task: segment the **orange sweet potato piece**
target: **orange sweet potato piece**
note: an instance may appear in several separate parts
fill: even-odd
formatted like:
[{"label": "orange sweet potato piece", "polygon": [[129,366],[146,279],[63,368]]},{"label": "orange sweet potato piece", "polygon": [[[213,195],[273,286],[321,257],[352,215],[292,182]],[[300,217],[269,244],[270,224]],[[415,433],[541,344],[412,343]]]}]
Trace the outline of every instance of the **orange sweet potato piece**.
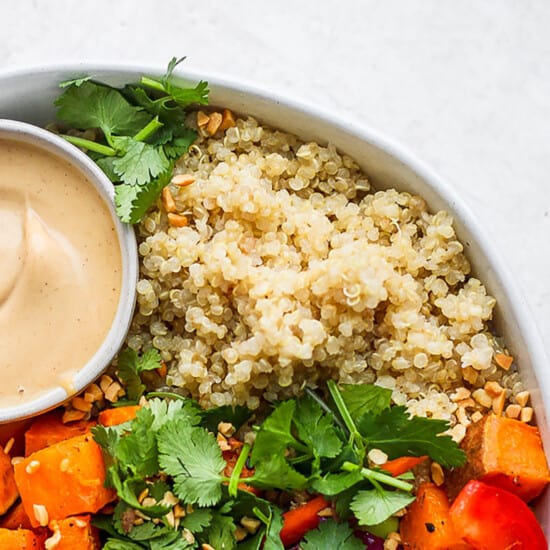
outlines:
[{"label": "orange sweet potato piece", "polygon": [[453,470],[447,478],[448,492],[453,500],[470,479],[476,479],[511,492],[528,502],[540,494],[550,480],[550,475],[538,428],[517,420],[491,414],[469,426],[461,445],[467,456],[467,462],[463,467]]},{"label": "orange sweet potato piece", "polygon": [[23,529],[12,530],[0,528],[0,550],[43,550],[46,536],[44,533]]},{"label": "orange sweet potato piece", "polygon": [[92,421],[81,421],[65,424],[62,421],[62,410],[56,410],[40,416],[35,419],[25,434],[25,456],[28,456],[34,452],[52,445],[58,442],[89,432],[91,428],[96,424]]},{"label": "orange sweet potato piece", "polygon": [[33,529],[28,516],[21,501],[20,501],[12,507],[4,516],[0,518],[0,528],[11,529],[13,530],[18,529]]},{"label": "orange sweet potato piece", "polygon": [[3,448],[0,448],[0,515],[5,513],[14,503],[18,497],[18,492],[14,477],[14,470],[12,465],[10,456],[4,452]]},{"label": "orange sweet potato piece", "polygon": [[50,539],[55,543],[54,550],[99,550],[100,544],[98,530],[91,523],[91,518],[88,514],[83,516],[76,516],[60,520],[51,520],[49,527],[53,534]]},{"label": "orange sweet potato piece", "polygon": [[[15,478],[24,507],[34,527],[54,519],[63,519],[69,516],[84,513],[95,513],[115,498],[115,492],[104,487],[106,472],[101,449],[89,433],[56,443],[34,453],[15,465]],[[43,506],[47,516],[43,515]]]},{"label": "orange sweet potato piece", "polygon": [[24,420],[0,425],[0,446],[3,447],[13,438],[14,442],[10,452],[11,456],[20,456],[24,454],[24,434],[30,425],[31,421],[27,419]]},{"label": "orange sweet potato piece", "polygon": [[422,483],[418,489],[416,499],[410,507],[400,524],[400,534],[404,550],[474,550],[471,546],[463,541],[452,525],[449,513],[450,505],[445,491],[431,483]]},{"label": "orange sweet potato piece", "polygon": [[140,408],[139,404],[126,406],[102,410],[98,417],[98,422],[102,425],[107,427],[121,424],[127,421],[133,420],[136,416],[137,412]]}]

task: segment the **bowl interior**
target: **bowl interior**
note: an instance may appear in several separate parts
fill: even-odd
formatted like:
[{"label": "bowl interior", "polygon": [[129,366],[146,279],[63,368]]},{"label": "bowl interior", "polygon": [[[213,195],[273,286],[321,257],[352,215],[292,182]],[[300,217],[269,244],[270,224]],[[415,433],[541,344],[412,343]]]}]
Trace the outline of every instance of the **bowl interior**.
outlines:
[{"label": "bowl interior", "polygon": [[[491,294],[498,299],[494,322],[497,332],[504,337],[520,368],[525,385],[531,392],[536,415],[546,449],[550,451],[550,435],[547,418],[550,402],[550,379],[544,375],[550,365],[527,307],[499,256],[478,223],[452,188],[418,159],[374,130],[362,128],[313,107],[244,84],[213,76],[179,71],[180,78],[193,82],[208,80],[211,91],[211,103],[229,108],[237,112],[254,116],[264,123],[295,134],[304,139],[312,139],[322,143],[330,142],[356,160],[377,188],[392,188],[417,194],[425,198],[432,211],[443,209],[450,211],[453,215],[458,236],[464,245],[474,273],[481,279]],[[17,71],[0,75],[0,117],[7,117],[39,124],[46,124],[54,119],[55,112],[52,101],[59,93],[58,83],[66,79],[90,74],[100,80],[116,85],[138,80],[142,74],[161,75],[159,68],[97,65],[72,65]],[[539,500],[535,510],[546,533],[550,533],[550,500],[547,491]]]}]

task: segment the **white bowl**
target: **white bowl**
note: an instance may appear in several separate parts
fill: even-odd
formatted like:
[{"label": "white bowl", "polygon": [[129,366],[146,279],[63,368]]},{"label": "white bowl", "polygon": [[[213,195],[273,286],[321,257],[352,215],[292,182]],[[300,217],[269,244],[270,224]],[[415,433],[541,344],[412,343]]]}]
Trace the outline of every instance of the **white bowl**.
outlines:
[{"label": "white bowl", "polygon": [[[489,291],[498,301],[495,316],[495,328],[504,337],[520,368],[524,383],[531,393],[537,419],[546,449],[550,452],[550,433],[547,420],[550,403],[550,379],[546,374],[550,366],[535,325],[524,300],[500,257],[475,218],[450,186],[412,154],[373,129],[358,126],[319,109],[273,93],[212,75],[191,73],[178,70],[177,75],[188,81],[208,80],[211,90],[210,100],[212,104],[226,107],[240,113],[249,114],[268,124],[296,134],[304,139],[311,139],[324,143],[329,142],[355,159],[378,188],[390,187],[419,194],[427,200],[431,210],[444,209],[452,213],[458,235],[464,245],[474,273],[483,281]],[[92,75],[99,80],[115,85],[138,81],[142,74],[161,75],[163,71],[157,67],[118,66],[111,64],[73,64],[18,70],[0,73],[0,117],[8,117],[40,124],[51,122],[55,113],[53,101],[60,91],[57,85],[60,81],[77,76]],[[536,512],[546,534],[550,535],[550,498],[547,490],[536,505]]]},{"label": "white bowl", "polygon": [[116,214],[114,206],[114,192],[113,185],[107,177],[87,155],[61,137],[34,125],[0,117],[0,139],[4,139],[30,145],[40,150],[50,153],[56,157],[67,162],[83,174],[97,192],[106,205],[115,228],[122,261],[122,277],[120,295],[115,315],[105,339],[88,362],[76,370],[76,374],[71,380],[71,392],[60,384],[34,398],[17,405],[8,407],[0,407],[0,424],[23,419],[54,408],[82,390],[100,375],[109,364],[123,343],[132,318],[135,300],[135,290],[138,272],[138,262],[136,238],[132,227],[121,223]]}]

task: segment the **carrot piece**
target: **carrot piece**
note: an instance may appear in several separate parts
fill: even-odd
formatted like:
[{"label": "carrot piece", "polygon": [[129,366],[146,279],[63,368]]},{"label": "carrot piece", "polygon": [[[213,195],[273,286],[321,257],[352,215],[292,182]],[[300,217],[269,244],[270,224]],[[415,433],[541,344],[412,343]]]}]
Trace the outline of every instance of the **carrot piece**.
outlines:
[{"label": "carrot piece", "polygon": [[20,501],[12,507],[0,520],[0,528],[11,529],[13,530],[18,529],[33,529],[28,516],[21,501]]},{"label": "carrot piece", "polygon": [[44,549],[45,534],[25,529],[12,530],[0,528],[0,550],[39,550]]},{"label": "carrot piece", "polygon": [[463,467],[453,470],[447,478],[449,494],[453,499],[469,480],[477,479],[491,485],[500,487],[515,494],[527,502],[538,496],[550,481],[550,474],[543,449],[540,434],[537,428],[517,420],[491,414],[469,426],[461,445],[467,455],[467,462]]},{"label": "carrot piece", "polygon": [[96,423],[92,421],[79,421],[68,424],[62,422],[62,410],[56,410],[40,416],[35,419],[25,434],[25,456],[64,440],[87,433]]},{"label": "carrot piece", "polygon": [[138,405],[130,405],[107,409],[100,412],[98,419],[99,424],[106,426],[112,426],[124,423],[124,422],[132,420],[136,417],[137,412],[141,407]]},{"label": "carrot piece", "polygon": [[91,517],[87,515],[70,517],[62,520],[52,520],[48,526],[53,533],[51,539],[56,540],[55,550],[99,550],[100,545],[98,529],[91,525]]},{"label": "carrot piece", "polygon": [[308,531],[317,528],[320,522],[320,518],[317,513],[331,505],[323,496],[319,495],[306,503],[298,507],[283,514],[283,526],[280,532],[280,537],[283,545],[288,546],[298,543]]},{"label": "carrot piece", "polygon": [[0,448],[0,515],[5,513],[14,503],[18,497],[18,492],[14,476],[14,471],[9,454],[6,454],[3,449]]},{"label": "carrot piece", "polygon": [[84,513],[95,513],[115,498],[115,492],[104,487],[106,473],[101,449],[89,433],[56,443],[34,453],[15,465],[15,478],[23,504],[33,526],[44,525],[53,519],[62,519],[72,515]]},{"label": "carrot piece", "polygon": [[387,461],[387,462],[380,466],[380,468],[394,477],[396,477],[412,469],[420,464],[425,461],[428,457],[425,455],[418,457],[412,457],[406,456]]},{"label": "carrot piece", "polygon": [[470,545],[464,542],[455,530],[450,520],[450,505],[445,492],[434,484],[430,483],[422,483],[419,488],[415,500],[400,523],[400,533],[403,546],[405,550],[463,550],[474,549]]}]

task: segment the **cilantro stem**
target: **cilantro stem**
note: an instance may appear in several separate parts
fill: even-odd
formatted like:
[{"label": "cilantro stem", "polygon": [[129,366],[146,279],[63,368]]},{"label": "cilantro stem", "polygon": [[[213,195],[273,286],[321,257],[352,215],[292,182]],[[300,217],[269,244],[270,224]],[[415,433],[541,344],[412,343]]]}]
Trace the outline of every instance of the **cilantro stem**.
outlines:
[{"label": "cilantro stem", "polygon": [[334,414],[333,410],[328,406],[311,388],[305,387],[305,391],[313,400],[317,402],[322,409],[329,414],[330,414],[336,424],[345,432],[346,431],[346,427],[342,422],[338,416]]},{"label": "cilantro stem", "polygon": [[163,123],[159,121],[158,116],[156,116],[143,128],[134,136],[134,140],[142,142],[164,125]]},{"label": "cilantro stem", "polygon": [[356,426],[337,386],[333,380],[330,380],[326,383],[332,398],[350,434],[352,443],[355,443],[358,449],[358,453],[362,456],[365,450],[365,446],[361,435]]},{"label": "cilantro stem", "polygon": [[88,150],[96,152],[104,156],[108,156],[109,157],[118,155],[115,149],[111,147],[83,138],[62,134],[62,137],[69,142],[78,147],[84,148]]},{"label": "cilantro stem", "polygon": [[250,444],[245,443],[242,448],[234,468],[231,474],[229,482],[228,491],[230,496],[234,498],[237,496],[238,489],[238,485],[240,481],[240,475],[244,467],[250,451]]},{"label": "cilantro stem", "polygon": [[166,92],[166,91],[163,85],[159,82],[158,81],[146,76],[142,76],[141,80],[141,84],[143,85],[162,92]]},{"label": "cilantro stem", "polygon": [[189,398],[173,392],[155,391],[153,392],[149,392],[146,396],[147,399],[155,397],[172,399],[184,401],[188,401],[190,399]]},{"label": "cilantro stem", "polygon": [[342,465],[342,470],[350,472],[360,470],[360,473],[374,485],[377,486],[377,482],[408,492],[412,492],[413,488],[413,485],[387,474],[359,466],[359,465],[346,461]]},{"label": "cilantro stem", "polygon": [[257,507],[253,507],[253,512],[259,520],[260,519],[267,527],[270,523],[270,518],[269,518]]}]

